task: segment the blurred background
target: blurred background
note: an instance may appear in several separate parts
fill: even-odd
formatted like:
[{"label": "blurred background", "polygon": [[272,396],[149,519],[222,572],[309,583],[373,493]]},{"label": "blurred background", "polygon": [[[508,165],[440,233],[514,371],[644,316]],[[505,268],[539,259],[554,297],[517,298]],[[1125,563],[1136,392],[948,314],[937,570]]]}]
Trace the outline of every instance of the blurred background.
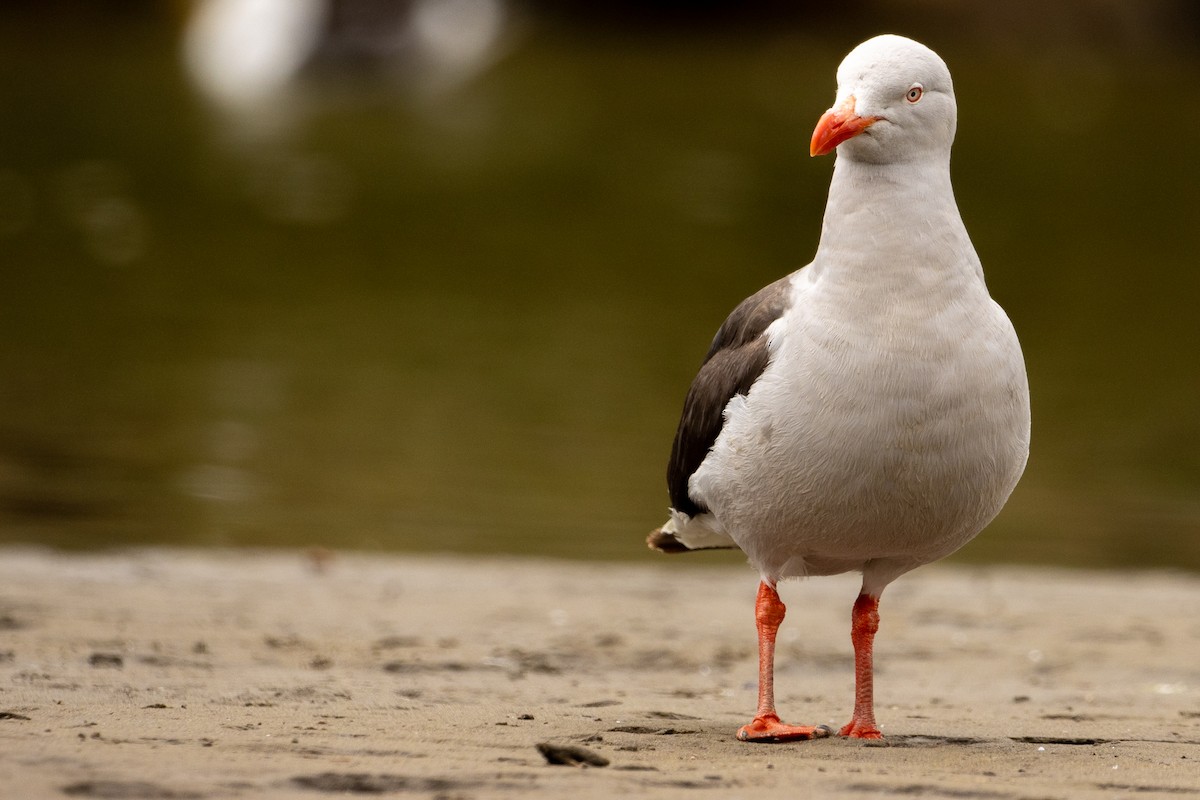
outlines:
[{"label": "blurred background", "polygon": [[[836,65],[857,42],[882,31],[911,35],[939,51],[953,70],[961,113],[953,168],[958,200],[996,295],[1022,335],[1034,397],[1034,451],[1025,477],[1000,519],[955,558],[968,561],[1200,568],[1200,160],[1200,6],[1183,0],[975,3],[881,0],[828,3],[715,0],[205,0],[7,1],[0,11],[0,540],[83,549],[136,544],[286,546],[529,554],[608,559],[652,559],[642,540],[666,515],[665,464],[684,394],[716,327],[739,299],[811,259],[833,161],[807,157],[814,122],[833,100]],[[707,564],[741,557],[701,554]]]}]

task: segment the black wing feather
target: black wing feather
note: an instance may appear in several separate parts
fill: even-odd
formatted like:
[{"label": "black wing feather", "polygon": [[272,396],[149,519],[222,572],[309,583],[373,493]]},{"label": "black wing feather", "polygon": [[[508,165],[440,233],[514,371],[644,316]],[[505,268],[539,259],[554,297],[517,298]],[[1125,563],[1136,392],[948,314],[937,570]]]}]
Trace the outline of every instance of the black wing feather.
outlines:
[{"label": "black wing feather", "polygon": [[739,304],[721,326],[687,395],[668,464],[668,486],[672,508],[691,516],[708,510],[689,496],[687,486],[689,478],[699,467],[714,443],[724,424],[723,410],[733,396],[746,394],[765,368],[770,360],[764,330],[787,310],[790,297],[790,275],[765,287]]}]

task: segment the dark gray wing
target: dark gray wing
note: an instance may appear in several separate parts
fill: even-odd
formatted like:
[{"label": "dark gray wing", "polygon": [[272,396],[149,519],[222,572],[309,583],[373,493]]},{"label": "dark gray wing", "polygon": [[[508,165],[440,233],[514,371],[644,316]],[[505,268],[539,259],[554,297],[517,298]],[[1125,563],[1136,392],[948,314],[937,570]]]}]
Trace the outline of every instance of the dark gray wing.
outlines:
[{"label": "dark gray wing", "polygon": [[790,275],[765,287],[739,304],[721,326],[687,395],[670,456],[667,477],[671,504],[674,509],[690,516],[709,510],[688,495],[688,481],[707,455],[724,425],[723,411],[729,400],[737,394],[746,394],[765,368],[769,358],[766,338],[762,335],[767,327],[784,313],[790,303]]}]

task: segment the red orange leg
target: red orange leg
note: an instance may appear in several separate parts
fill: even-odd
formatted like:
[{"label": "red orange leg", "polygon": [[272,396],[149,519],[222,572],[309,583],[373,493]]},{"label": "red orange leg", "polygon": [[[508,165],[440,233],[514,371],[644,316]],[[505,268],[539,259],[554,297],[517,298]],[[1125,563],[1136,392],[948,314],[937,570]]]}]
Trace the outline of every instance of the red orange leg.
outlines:
[{"label": "red orange leg", "polygon": [[759,679],[758,710],[753,722],[740,728],[736,736],[739,740],[753,742],[781,742],[825,737],[829,735],[829,729],[822,727],[788,725],[781,722],[775,708],[773,686],[773,673],[775,642],[778,629],[785,616],[786,609],[773,586],[764,581],[760,583],[756,604],[756,619],[759,647]]},{"label": "red orange leg", "polygon": [[873,641],[879,625],[878,598],[862,592],[858,597],[853,607],[851,636],[855,654],[855,706],[851,721],[840,730],[840,735],[866,739],[882,739],[882,734],[875,722],[873,696]]}]

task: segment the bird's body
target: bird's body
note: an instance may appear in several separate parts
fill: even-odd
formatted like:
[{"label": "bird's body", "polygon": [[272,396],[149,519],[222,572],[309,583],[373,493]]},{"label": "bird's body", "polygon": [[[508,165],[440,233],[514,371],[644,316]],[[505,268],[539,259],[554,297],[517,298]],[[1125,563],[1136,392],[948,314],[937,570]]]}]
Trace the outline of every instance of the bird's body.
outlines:
[{"label": "bird's body", "polygon": [[[883,243],[875,236],[859,254],[840,244],[831,258],[820,249],[814,262],[778,284],[787,308],[764,332],[770,359],[746,395],[736,395],[724,408],[724,425],[709,454],[689,479],[689,493],[710,510],[698,524],[720,526],[765,577],[775,579],[861,570],[886,573],[887,579],[958,549],[996,514],[1019,477],[1026,457],[1026,440],[1017,434],[1027,426],[1025,371],[1015,333],[1005,314],[989,296],[958,213],[941,220],[898,220],[905,237]],[[875,185],[874,200],[904,214],[920,206],[903,200],[906,185]],[[823,240],[854,242],[855,212],[871,212],[861,204],[836,220],[852,230],[826,232]],[[859,166],[840,161],[830,196],[838,197]],[[924,241],[908,232],[939,229],[944,240],[923,258]]]},{"label": "bird's body", "polygon": [[[688,395],[669,466],[672,519],[651,537],[651,545],[668,550],[739,546],[762,576],[759,604],[760,645],[764,618],[783,615],[774,584],[784,578],[862,571],[863,587],[854,622],[873,617],[880,593],[895,577],[961,548],[998,513],[1024,470],[1029,440],[1029,400],[1023,359],[1013,326],[986,290],[981,266],[954,201],[948,164],[956,113],[948,71],[933,52],[907,39],[887,35],[868,41],[849,55],[839,71],[839,105],[827,113],[813,138],[814,155],[840,145],[820,242],[813,263],[744,300],[722,327]],[[741,739],[804,738],[800,728],[782,725],[760,698],[761,730],[743,729]],[[847,735],[879,735],[869,708],[862,708],[863,661],[860,654],[858,703]],[[865,643],[855,634],[856,651],[865,648],[869,702],[871,629]],[[771,683],[769,662],[760,678]]]}]

